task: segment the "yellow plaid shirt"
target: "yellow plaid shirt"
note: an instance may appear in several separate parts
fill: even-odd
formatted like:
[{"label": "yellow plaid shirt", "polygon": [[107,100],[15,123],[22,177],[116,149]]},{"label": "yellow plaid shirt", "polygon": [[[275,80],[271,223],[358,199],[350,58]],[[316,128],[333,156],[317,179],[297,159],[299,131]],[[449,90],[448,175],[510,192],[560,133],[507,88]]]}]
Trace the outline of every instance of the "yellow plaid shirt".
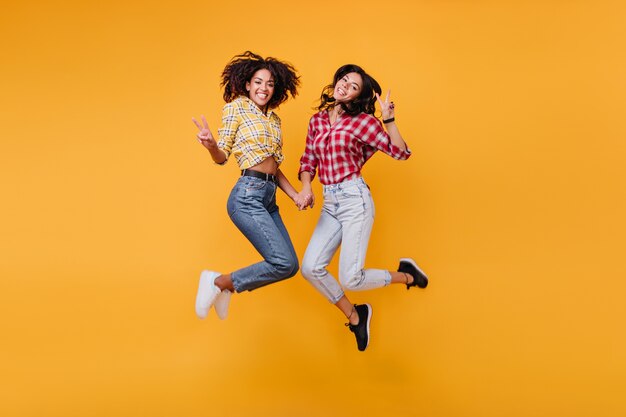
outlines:
[{"label": "yellow plaid shirt", "polygon": [[240,169],[246,169],[256,165],[272,155],[279,165],[283,160],[281,124],[280,117],[270,110],[266,116],[252,100],[245,96],[241,96],[223,106],[222,125],[218,130],[219,141],[218,146],[226,155],[226,161],[232,153],[236,159]]}]

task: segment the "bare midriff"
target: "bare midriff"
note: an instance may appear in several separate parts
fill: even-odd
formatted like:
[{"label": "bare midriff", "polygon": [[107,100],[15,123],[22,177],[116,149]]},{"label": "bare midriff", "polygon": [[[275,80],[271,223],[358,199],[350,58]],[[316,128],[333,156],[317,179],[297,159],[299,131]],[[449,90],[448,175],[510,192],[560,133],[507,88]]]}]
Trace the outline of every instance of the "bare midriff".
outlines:
[{"label": "bare midriff", "polygon": [[274,157],[270,156],[258,164],[247,169],[260,172],[267,174],[276,175],[278,168],[278,164],[274,158]]}]

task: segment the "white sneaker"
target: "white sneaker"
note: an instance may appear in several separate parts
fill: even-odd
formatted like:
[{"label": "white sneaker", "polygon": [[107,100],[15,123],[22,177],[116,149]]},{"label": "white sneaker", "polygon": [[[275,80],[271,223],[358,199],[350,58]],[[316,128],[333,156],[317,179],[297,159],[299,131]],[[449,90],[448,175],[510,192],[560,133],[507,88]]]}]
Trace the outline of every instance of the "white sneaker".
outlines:
[{"label": "white sneaker", "polygon": [[221,274],[211,271],[205,270],[201,273],[196,300],[195,307],[197,316],[202,319],[206,318],[209,310],[214,303],[221,291],[214,283],[215,279],[221,275]]},{"label": "white sneaker", "polygon": [[231,290],[225,289],[218,295],[215,301],[214,306],[216,312],[219,319],[224,320],[227,318],[229,305],[232,294]]}]

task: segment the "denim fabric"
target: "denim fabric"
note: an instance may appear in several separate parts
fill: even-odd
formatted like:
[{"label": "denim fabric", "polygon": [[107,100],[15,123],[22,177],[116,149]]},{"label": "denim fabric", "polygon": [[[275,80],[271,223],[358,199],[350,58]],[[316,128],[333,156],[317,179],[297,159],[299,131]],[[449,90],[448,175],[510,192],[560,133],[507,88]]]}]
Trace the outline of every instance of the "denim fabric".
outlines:
[{"label": "denim fabric", "polygon": [[241,176],[237,182],[230,194],[227,204],[227,209],[229,217],[265,260],[238,270],[230,274],[236,292],[250,291],[275,282],[294,276],[298,270],[298,260],[292,242],[281,218],[276,201],[276,191],[277,185],[273,182],[253,177]]},{"label": "denim fabric", "polygon": [[[365,257],[374,219],[375,209],[369,188],[362,178],[358,178],[340,183],[324,186],[324,203],[320,218],[306,250],[302,264],[302,275],[334,305],[344,295],[343,288],[350,290],[365,290],[382,287],[391,283],[391,276],[388,271],[377,269],[364,269]],[[341,244],[339,264],[339,279],[341,287],[326,268]]]}]

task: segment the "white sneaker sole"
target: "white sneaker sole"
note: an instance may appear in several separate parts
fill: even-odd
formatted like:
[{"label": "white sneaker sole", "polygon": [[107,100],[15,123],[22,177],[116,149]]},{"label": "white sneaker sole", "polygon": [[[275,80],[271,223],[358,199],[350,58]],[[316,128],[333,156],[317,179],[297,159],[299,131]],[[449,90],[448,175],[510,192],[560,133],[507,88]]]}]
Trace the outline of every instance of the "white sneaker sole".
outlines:
[{"label": "white sneaker sole", "polygon": [[224,320],[227,318],[230,300],[233,293],[229,290],[225,289],[218,295],[215,301],[214,305],[215,311],[219,319]]},{"label": "white sneaker sole", "polygon": [[215,286],[214,281],[220,274],[216,272],[204,270],[201,274],[196,298],[195,307],[196,315],[202,319],[206,318],[209,310],[215,301],[220,292],[219,288]]},{"label": "white sneaker sole", "polygon": [[424,277],[428,278],[427,275],[423,272],[412,258],[400,258],[400,262],[405,262],[409,263],[417,269]]}]

